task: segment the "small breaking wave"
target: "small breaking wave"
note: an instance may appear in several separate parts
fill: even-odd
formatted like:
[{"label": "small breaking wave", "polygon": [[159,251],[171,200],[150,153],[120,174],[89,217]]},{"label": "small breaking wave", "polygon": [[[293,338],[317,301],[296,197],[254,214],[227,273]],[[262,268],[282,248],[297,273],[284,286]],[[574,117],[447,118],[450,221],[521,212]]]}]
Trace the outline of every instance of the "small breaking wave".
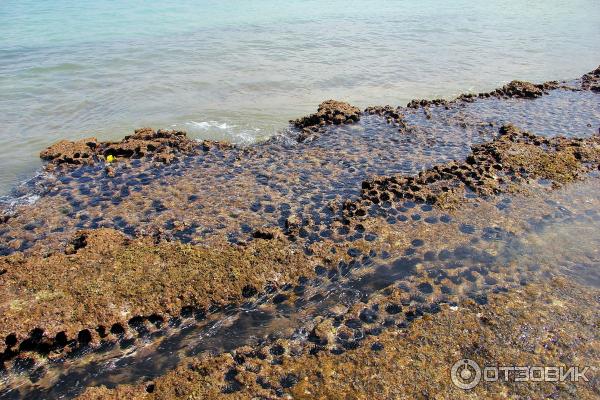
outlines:
[{"label": "small breaking wave", "polygon": [[0,196],[0,215],[10,215],[14,214],[16,208],[20,206],[30,206],[35,204],[40,199],[43,194],[47,192],[52,183],[51,180],[52,175],[40,169],[33,177],[23,181],[16,187],[11,190],[8,194]]},{"label": "small breaking wave", "polygon": [[[237,144],[252,144],[265,137],[270,136],[270,132],[265,132],[260,128],[247,125],[241,125],[220,121],[213,120],[203,121],[194,121],[192,120],[183,124],[190,136],[200,139],[223,140]],[[173,125],[173,127],[180,127],[180,125]]]},{"label": "small breaking wave", "polygon": [[191,125],[200,129],[209,130],[212,128],[215,128],[225,130],[232,128],[232,126],[227,124],[226,122],[221,123],[217,121],[201,121],[203,122],[190,121],[187,125]]}]

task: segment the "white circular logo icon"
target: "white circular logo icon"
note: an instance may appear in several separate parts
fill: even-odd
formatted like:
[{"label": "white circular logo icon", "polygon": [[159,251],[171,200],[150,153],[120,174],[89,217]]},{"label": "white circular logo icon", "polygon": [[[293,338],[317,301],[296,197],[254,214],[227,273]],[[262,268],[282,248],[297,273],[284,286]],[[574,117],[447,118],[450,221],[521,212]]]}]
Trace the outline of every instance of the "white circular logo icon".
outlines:
[{"label": "white circular logo icon", "polygon": [[465,390],[469,390],[475,387],[481,381],[481,369],[477,363],[469,359],[461,359],[454,364],[451,370],[451,378],[454,385]]}]

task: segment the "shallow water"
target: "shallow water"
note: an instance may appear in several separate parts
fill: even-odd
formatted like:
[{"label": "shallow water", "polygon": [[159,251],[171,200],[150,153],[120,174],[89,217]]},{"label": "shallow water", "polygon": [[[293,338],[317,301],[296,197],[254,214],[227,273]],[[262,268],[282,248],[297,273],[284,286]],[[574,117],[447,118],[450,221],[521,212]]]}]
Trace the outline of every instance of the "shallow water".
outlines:
[{"label": "shallow water", "polygon": [[[533,201],[528,197],[506,198],[497,203],[507,205],[506,213],[510,214],[513,207],[521,210],[508,227],[494,223],[493,228],[480,226],[477,222],[487,212],[474,210],[471,219],[446,222],[456,231],[448,241],[458,245],[453,249],[435,244],[416,242],[403,254],[370,253],[334,271],[325,271],[313,280],[304,280],[277,292],[259,294],[241,307],[215,311],[195,318],[175,319],[156,327],[147,323],[136,340],[125,338],[119,343],[106,341],[97,351],[75,350],[73,356],[22,368],[14,367],[7,381],[8,388],[0,392],[0,398],[71,398],[89,386],[104,385],[111,388],[119,384],[149,381],[175,368],[184,358],[206,352],[216,354],[243,346],[269,343],[278,338],[290,338],[301,344],[312,340],[309,334],[312,321],[318,316],[333,318],[337,324],[344,324],[354,331],[354,338],[338,338],[339,348],[350,348],[371,332],[388,327],[406,327],[414,318],[424,314],[437,312],[441,304],[455,305],[467,296],[484,305],[490,292],[504,291],[555,276],[563,276],[600,288],[600,252],[600,214],[597,210],[600,191],[600,182],[597,177],[555,193],[543,193]],[[356,319],[344,315],[346,310],[362,303],[362,309],[376,310],[373,317]],[[406,293],[401,305],[386,301],[386,296],[395,286]],[[516,224],[524,228],[518,235],[509,232]],[[439,211],[431,210],[423,213],[438,217]],[[563,243],[558,249],[554,243]]]},{"label": "shallow water", "polygon": [[[504,195],[465,203],[450,215],[427,204],[399,201],[371,205],[364,223],[344,227],[335,221],[341,217],[329,204],[358,197],[362,181],[373,175],[413,174],[432,165],[466,158],[471,145],[492,139],[502,124],[510,122],[546,136],[590,137],[599,130],[600,102],[596,93],[558,89],[536,100],[488,99],[431,108],[429,116],[421,109],[403,109],[408,126],[400,127],[376,115],[364,116],[354,125],[330,126],[312,140],[297,144],[286,135],[244,149],[214,150],[168,165],[154,166],[144,160],[116,163],[114,176],[107,176],[102,165],[72,169],[69,174],[44,176],[23,188],[23,196],[39,195],[35,206],[18,206],[18,213],[1,227],[2,253],[37,251],[40,244],[58,250],[77,229],[109,226],[133,236],[157,228],[174,240],[199,243],[226,236],[231,242],[252,240],[252,230],[263,225],[284,227],[285,218],[294,214],[311,218],[300,230],[296,242],[306,246],[325,239],[337,243],[367,242],[372,252],[364,254],[357,249],[347,249],[354,261],[318,271],[316,280],[295,283],[279,292],[262,294],[240,307],[215,311],[202,318],[170,321],[138,328],[140,339],[125,338],[119,343],[105,343],[100,351],[89,353],[89,349],[75,347],[70,357],[52,361],[9,363],[1,397],[56,398],[71,397],[91,385],[112,385],[150,380],[174,368],[184,357],[205,352],[224,352],[246,344],[254,345],[280,337],[310,342],[308,331],[316,316],[324,316],[353,327],[355,339],[339,338],[339,346],[353,347],[369,328],[404,325],[423,313],[436,311],[441,303],[454,304],[467,297],[484,304],[490,291],[502,291],[559,275],[599,288],[600,176],[596,170],[586,180],[552,191],[544,181],[531,182],[529,196]],[[369,306],[396,286],[406,293],[401,312],[381,314],[376,322],[360,323],[348,320],[344,310],[362,303]]]},{"label": "shallow water", "polygon": [[139,126],[186,128],[194,137],[219,138],[246,143],[270,136],[285,126],[288,119],[308,113],[325,98],[340,98],[362,106],[386,103],[400,105],[415,97],[451,97],[463,92],[489,90],[515,78],[536,81],[573,78],[596,67],[600,51],[599,4],[593,0],[521,2],[516,0],[490,1],[478,4],[465,0],[442,3],[435,1],[289,1],[284,4],[272,0],[238,1],[167,2],[34,0],[18,1],[0,1],[0,195],[33,173],[38,166],[37,155],[41,149],[60,138],[78,138],[97,134],[101,139],[118,138]]},{"label": "shallow water", "polygon": [[596,133],[600,127],[600,95],[590,92],[558,89],[536,100],[513,100],[481,99],[473,103],[458,103],[447,109],[443,107],[432,108],[429,118],[421,109],[403,109],[408,126],[401,128],[376,115],[365,115],[357,124],[331,127],[315,140],[297,143],[284,134],[269,142],[243,148],[223,151],[214,149],[199,156],[189,156],[176,163],[158,168],[140,160],[115,165],[115,177],[107,176],[102,165],[78,168],[62,176],[42,176],[14,193],[24,203],[36,199],[35,208],[13,218],[0,231],[0,256],[15,251],[40,251],[34,246],[41,242],[55,247],[71,237],[77,229],[111,227],[130,235],[158,230],[175,240],[197,243],[227,235],[231,242],[248,239],[255,228],[263,225],[283,227],[288,216],[310,217],[317,225],[300,233],[312,242],[330,235],[328,226],[335,216],[328,205],[352,199],[359,195],[362,181],[376,175],[415,174],[433,165],[463,159],[469,154],[471,145],[493,139],[502,124],[511,123],[545,136],[587,137]]}]

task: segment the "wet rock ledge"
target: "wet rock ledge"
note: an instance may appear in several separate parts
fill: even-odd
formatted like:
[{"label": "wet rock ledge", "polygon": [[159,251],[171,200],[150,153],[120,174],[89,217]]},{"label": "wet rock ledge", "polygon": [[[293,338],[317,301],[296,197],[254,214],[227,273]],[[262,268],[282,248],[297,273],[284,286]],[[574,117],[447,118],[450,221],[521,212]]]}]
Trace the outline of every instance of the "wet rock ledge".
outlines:
[{"label": "wet rock ledge", "polygon": [[[232,352],[216,356],[205,355],[182,362],[179,368],[154,381],[135,385],[123,385],[113,389],[102,387],[89,389],[78,398],[88,400],[113,399],[221,398],[250,399],[261,398],[330,399],[389,399],[496,398],[500,392],[507,398],[567,398],[594,399],[599,397],[597,360],[600,356],[600,345],[596,327],[600,322],[598,307],[588,307],[597,303],[599,292],[561,279],[555,279],[545,284],[535,284],[510,292],[490,295],[487,305],[479,305],[470,299],[454,307],[444,305],[435,313],[418,318],[406,329],[394,326],[382,331],[373,331],[362,338],[358,347],[345,350],[328,351],[314,344],[301,344],[285,339],[257,348],[242,347]],[[586,375],[590,382],[484,382],[467,392],[452,385],[450,371],[454,362],[464,358],[470,359],[481,365],[569,365],[592,366]],[[322,320],[313,333],[315,342],[326,343],[348,327]]]},{"label": "wet rock ledge", "polygon": [[200,143],[187,137],[186,132],[171,130],[153,130],[149,128],[136,129],[133,135],[126,136],[119,142],[100,142],[94,137],[74,141],[62,140],[41,151],[40,156],[43,160],[48,161],[47,168],[53,169],[60,165],[69,165],[76,166],[93,164],[100,161],[104,161],[113,156],[115,160],[148,158],[154,161],[165,163],[170,163],[176,160],[178,156],[196,154],[201,149],[207,149],[214,146],[225,147],[232,147],[226,143],[207,141]]},{"label": "wet rock ledge", "polygon": [[582,76],[582,90],[590,90],[596,92],[600,92],[600,66],[594,70]]},{"label": "wet rock ledge", "polygon": [[[453,161],[430,168],[416,176],[389,174],[365,180],[358,200],[332,204],[329,229],[321,241],[311,243],[298,232],[307,215],[290,215],[285,221],[286,233],[279,228],[251,226],[252,240],[232,243],[221,237],[204,246],[162,241],[161,235],[131,239],[112,229],[83,230],[77,233],[66,249],[53,249],[47,253],[18,253],[0,258],[0,337],[4,339],[0,346],[0,369],[23,353],[35,351],[50,356],[60,354],[63,348],[122,338],[145,324],[161,325],[170,319],[243,302],[260,292],[312,278],[321,270],[336,270],[342,261],[382,249],[383,242],[365,229],[381,225],[387,209],[409,202],[458,211],[468,203],[468,193],[490,198],[502,193],[522,192],[541,179],[556,187],[583,177],[600,166],[600,136],[585,139],[545,138],[506,125],[496,140],[474,146],[464,162]],[[297,378],[279,377],[267,388],[244,380],[244,385],[268,398],[273,398],[273,388],[293,390],[294,397],[331,397],[337,385],[356,381],[365,397],[384,398],[397,395],[384,391],[405,385],[406,393],[422,394],[423,385],[413,386],[418,377],[399,382],[398,365],[388,364],[402,358],[402,349],[412,349],[405,357],[419,355],[413,336],[394,346],[395,334],[387,332],[376,348],[392,350],[384,364],[378,364],[360,351],[345,356],[348,364],[335,364],[329,357],[304,359],[300,365],[285,361],[283,365]],[[199,143],[188,138],[183,131],[153,131],[146,127],[119,142],[98,142],[95,138],[72,142],[60,142],[43,151],[41,157],[49,161],[48,169],[71,168],[108,161],[109,155],[121,161],[139,158],[168,163],[180,156],[230,146],[213,142]],[[228,384],[211,375],[211,371],[221,374],[221,366],[213,359],[210,365],[201,360],[189,372],[184,366],[163,381],[156,383],[156,391],[168,398],[184,395],[191,397],[219,397]],[[301,131],[298,142],[306,141],[316,134],[326,133],[325,125],[353,123],[361,117],[361,110],[346,103],[331,100],[321,104],[317,113],[293,122]],[[454,315],[445,309],[446,320],[434,320],[428,330],[442,332],[439,338],[428,336],[423,339],[434,343],[437,357],[443,356],[441,340],[446,332],[451,338],[462,336],[477,349],[477,338],[491,333],[468,319],[453,321],[459,326],[470,326],[481,335],[471,336],[455,327],[445,328]],[[495,96],[534,98],[553,88],[518,82],[501,89]],[[385,235],[398,237],[386,249],[396,254],[404,250],[413,232],[404,227],[385,227]],[[384,107],[367,110],[402,125],[402,112],[399,108]],[[582,89],[595,90],[599,74],[597,70],[581,78]],[[190,377],[201,386],[187,386],[177,381],[181,376]],[[498,311],[487,320],[510,320],[511,316]],[[379,370],[383,379],[370,388],[366,384]],[[334,229],[347,238],[353,231],[354,242],[340,238],[331,239]],[[322,381],[323,388],[299,385],[306,376],[309,383]],[[301,370],[312,364],[317,368],[309,374]],[[380,217],[370,213],[381,203]],[[463,96],[455,101],[470,101],[470,96]],[[221,362],[231,356],[223,355],[215,360]],[[378,367],[374,371],[367,365],[371,362]],[[330,374],[338,369],[349,373]],[[445,103],[433,101],[427,104],[440,105]],[[444,214],[445,222],[454,218]],[[54,231],[43,240],[50,241]],[[423,365],[432,358],[424,356]],[[393,371],[397,378],[386,376]],[[484,342],[484,349],[493,346]]]},{"label": "wet rock ledge", "polygon": [[345,102],[333,100],[328,100],[321,103],[318,107],[318,112],[289,122],[303,131],[297,137],[298,142],[303,142],[320,130],[320,128],[326,125],[336,124],[336,125],[353,123],[359,121],[361,112],[360,109]]},{"label": "wet rock ledge", "polygon": [[21,254],[0,258],[0,337],[7,339],[0,344],[1,357],[8,360],[21,350],[31,350],[46,353],[52,349],[57,350],[76,338],[85,345],[92,341],[96,342],[110,334],[121,334],[128,330],[132,317],[144,320],[152,315],[164,322],[171,316],[178,316],[185,309],[205,310],[243,301],[269,285],[275,288],[281,284],[297,280],[301,276],[314,274],[313,261],[308,259],[301,250],[281,237],[274,237],[269,240],[256,240],[242,247],[225,243],[208,247],[187,245],[177,242],[157,242],[149,237],[131,240],[116,230],[104,228],[79,232],[64,252],[57,252],[50,255],[25,257]]},{"label": "wet rock ledge", "polygon": [[[525,132],[511,125],[501,127],[497,140],[472,147],[472,152],[464,162],[453,162],[436,166],[413,177],[399,176],[388,176],[378,177],[362,182],[362,202],[378,204],[386,201],[404,199],[430,203],[444,209],[456,207],[464,200],[466,192],[472,192],[482,196],[488,196],[522,190],[529,181],[537,179],[547,180],[557,187],[584,176],[587,172],[600,168],[600,134],[586,139],[569,139],[561,137],[547,138]],[[353,211],[361,208],[361,205],[347,204],[346,209]]]},{"label": "wet rock ledge", "polygon": [[[29,343],[24,347],[47,351],[54,346],[66,345],[66,339],[80,338],[80,342],[98,341],[111,332],[122,333],[133,319],[154,317],[163,320],[178,316],[186,306],[198,309],[241,303],[249,292],[252,296],[270,285],[274,287],[314,276],[316,265],[334,266],[349,259],[355,251],[367,253],[377,245],[366,241],[338,243],[334,253],[330,251],[333,241],[327,240],[306,247],[303,238],[295,236],[293,219],[287,219],[287,231],[271,227],[255,229],[252,241],[233,245],[224,240],[218,244],[203,246],[161,241],[160,236],[131,239],[112,229],[80,231],[63,252],[58,251],[48,254],[17,254],[0,258],[0,336],[7,339],[0,347],[5,359],[11,359],[24,343]],[[372,204],[399,204],[408,200],[431,204],[443,208],[458,208],[466,203],[465,194],[470,191],[486,196],[494,196],[500,193],[524,191],[533,180],[545,179],[557,186],[574,180],[600,165],[600,135],[586,139],[544,138],[521,131],[511,126],[504,126],[497,140],[474,147],[471,155],[463,162],[452,162],[436,166],[414,177],[401,175],[380,177],[362,182],[362,197],[357,201],[344,203],[342,213],[334,223],[341,231],[364,230],[363,221],[370,219],[369,210]]]}]

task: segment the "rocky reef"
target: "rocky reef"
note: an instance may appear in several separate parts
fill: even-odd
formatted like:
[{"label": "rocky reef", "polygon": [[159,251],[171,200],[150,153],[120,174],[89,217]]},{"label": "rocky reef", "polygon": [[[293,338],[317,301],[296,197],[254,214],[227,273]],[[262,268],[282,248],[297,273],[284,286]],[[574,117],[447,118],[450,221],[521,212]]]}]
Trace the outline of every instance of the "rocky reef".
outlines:
[{"label": "rocky reef", "polygon": [[582,79],[581,86],[583,90],[590,90],[596,92],[600,92],[600,66],[594,70],[584,75],[583,75]]},{"label": "rocky reef", "polygon": [[372,115],[377,115],[381,117],[385,118],[388,123],[394,123],[406,128],[406,125],[403,121],[403,115],[400,107],[393,107],[388,105],[386,106],[372,106],[368,107],[363,111],[367,114]]},{"label": "rocky reef", "polygon": [[52,168],[60,164],[77,165],[89,165],[111,157],[117,159],[139,159],[143,157],[148,157],[152,160],[170,164],[178,155],[195,153],[198,146],[197,142],[188,138],[184,131],[164,130],[155,131],[150,128],[136,129],[133,135],[126,136],[119,142],[99,142],[95,137],[74,141],[62,140],[43,150],[40,154],[41,159],[49,162],[47,167]]},{"label": "rocky reef", "polygon": [[[53,392],[57,377],[67,382],[74,354],[92,354],[140,346],[140,358],[148,359],[142,349],[150,342],[165,343],[189,329],[215,346],[181,354],[155,362],[155,375],[126,378],[117,389],[89,388],[82,398],[261,398],[370,397],[374,398],[456,396],[485,397],[493,393],[535,398],[547,396],[593,398],[599,394],[594,384],[525,386],[498,383],[465,392],[454,387],[447,375],[454,360],[467,357],[482,363],[592,363],[597,357],[598,292],[581,284],[600,284],[597,254],[592,250],[599,239],[600,141],[598,127],[597,69],[573,82],[534,84],[516,81],[488,94],[459,96],[456,100],[414,101],[408,107],[374,106],[363,110],[332,99],[321,104],[315,114],[291,122],[290,137],[242,148],[219,142],[189,140],[184,132],[142,129],[118,142],[100,142],[93,138],[74,142],[62,141],[41,152],[48,173],[35,181],[36,205],[16,205],[0,219],[0,372],[15,393],[40,397],[63,396],[65,392]],[[86,386],[113,385],[113,377],[95,378],[74,369],[72,396],[83,392]],[[548,254],[544,242],[566,243]],[[229,328],[218,344],[207,339]],[[11,381],[13,374],[30,377],[28,383]]]},{"label": "rocky reef", "polygon": [[[540,97],[549,90],[556,89],[558,86],[558,82],[554,81],[541,84],[533,84],[529,82],[515,80],[500,88],[488,94],[492,96],[508,98],[527,98],[531,99]],[[487,97],[487,93],[482,96]]]},{"label": "rocky reef", "polygon": [[[456,306],[443,306],[435,313],[416,320],[406,329],[393,327],[381,332],[373,331],[364,338],[358,348],[315,351],[288,340],[276,341],[260,348],[240,348],[231,353],[218,356],[205,356],[189,360],[176,370],[148,384],[121,387],[116,390],[94,388],[81,395],[80,399],[229,398],[249,399],[286,397],[296,399],[331,398],[489,398],[503,392],[508,397],[545,398],[557,393],[565,393],[560,398],[592,399],[598,397],[597,370],[588,371],[589,382],[582,381],[575,383],[552,382],[519,384],[513,377],[508,381],[483,382],[467,392],[451,384],[450,369],[457,360],[468,358],[483,366],[493,361],[496,365],[562,365],[566,363],[593,366],[600,355],[596,330],[600,315],[597,308],[591,310],[584,304],[595,303],[599,292],[559,279],[543,284],[535,284],[513,292],[490,295],[488,304],[481,305],[469,300]],[[321,320],[315,331],[315,340],[326,344],[330,337],[338,337],[349,327]],[[389,303],[388,308],[372,311],[374,316],[396,313]]]},{"label": "rocky reef", "polygon": [[[498,138],[489,143],[473,146],[472,152],[464,162],[455,162],[436,166],[413,177],[400,176],[392,177],[378,177],[362,182],[362,199],[370,203],[378,204],[387,201],[404,199],[430,203],[443,208],[456,207],[468,191],[483,196],[487,196],[520,189],[519,184],[532,179],[546,179],[557,185],[564,184],[600,167],[600,136],[594,136],[588,139],[544,138],[522,131],[508,124],[500,129]],[[361,206],[349,203],[345,207],[351,210],[358,210]]]},{"label": "rocky reef", "polygon": [[[206,307],[213,303],[221,305],[241,300],[242,287],[250,285],[259,289],[270,283],[267,272],[276,272],[280,282],[288,282],[301,276],[312,276],[315,264],[338,262],[343,258],[331,255],[325,259],[314,256],[309,260],[296,244],[303,222],[293,215],[285,220],[285,229],[259,227],[251,233],[254,239],[246,248],[226,244],[207,247],[182,245],[160,241],[160,235],[131,241],[116,230],[106,229],[77,232],[66,246],[64,253],[25,257],[18,255],[0,259],[0,268],[5,272],[0,278],[5,289],[3,303],[12,304],[3,312],[0,336],[14,335],[21,342],[33,328],[44,326],[46,335],[53,336],[64,331],[71,337],[81,329],[96,329],[99,325],[125,324],[129,318],[148,314],[176,315],[183,306]],[[474,146],[470,155],[462,162],[453,162],[435,166],[415,176],[399,176],[377,177],[363,181],[361,200],[343,203],[343,217],[339,225],[357,226],[352,221],[367,218],[371,206],[387,203],[393,207],[408,201],[430,204],[446,210],[464,206],[466,193],[473,193],[485,197],[524,190],[532,180],[544,179],[558,187],[600,167],[600,137],[594,136],[587,139],[546,138],[527,133],[509,125],[501,128],[498,137],[490,142]],[[116,281],[107,278],[115,274],[120,278]],[[43,305],[32,298],[44,298]],[[64,265],[71,265],[70,269],[65,272]],[[83,307],[87,312],[74,311]],[[71,310],[69,317],[63,310]],[[161,266],[156,271],[152,265]]]},{"label": "rocky reef", "polygon": [[360,120],[360,109],[345,102],[333,100],[327,100],[320,104],[316,113],[312,114],[290,122],[297,128],[302,129],[302,132],[298,135],[297,139],[300,143],[313,135],[322,127],[329,124],[336,124],[336,125],[352,123]]},{"label": "rocky reef", "polygon": [[[461,94],[455,100],[435,99],[431,100],[423,99],[416,99],[412,100],[407,104],[407,108],[417,108],[433,106],[442,106],[446,107],[452,103],[461,102],[472,102],[479,98],[492,98],[507,99],[511,98],[518,99],[534,99],[542,96],[552,90],[559,88],[570,90],[578,90],[566,84],[566,82],[550,81],[539,84],[535,84],[527,81],[513,80],[507,84],[490,92],[470,93]],[[589,90],[591,85],[585,83],[589,78],[585,77],[589,75],[593,76],[594,72],[582,76],[582,90]]]},{"label": "rocky reef", "polygon": [[[67,246],[65,253],[57,253],[47,256],[23,257],[17,254],[0,260],[2,290],[0,301],[3,305],[0,320],[0,336],[9,337],[0,350],[10,353],[12,347],[27,340],[28,346],[44,351],[66,345],[67,339],[83,338],[83,345],[93,341],[97,343],[108,335],[124,333],[131,321],[144,320],[151,316],[163,322],[187,309],[207,311],[210,307],[221,307],[232,303],[241,303],[248,294],[255,294],[268,285],[277,286],[313,273],[314,263],[290,243],[282,239],[258,240],[242,247],[226,244],[207,247],[186,245],[175,242],[155,242],[150,238],[130,240],[119,232],[108,228],[79,232]],[[39,340],[30,340],[37,335]]]}]

